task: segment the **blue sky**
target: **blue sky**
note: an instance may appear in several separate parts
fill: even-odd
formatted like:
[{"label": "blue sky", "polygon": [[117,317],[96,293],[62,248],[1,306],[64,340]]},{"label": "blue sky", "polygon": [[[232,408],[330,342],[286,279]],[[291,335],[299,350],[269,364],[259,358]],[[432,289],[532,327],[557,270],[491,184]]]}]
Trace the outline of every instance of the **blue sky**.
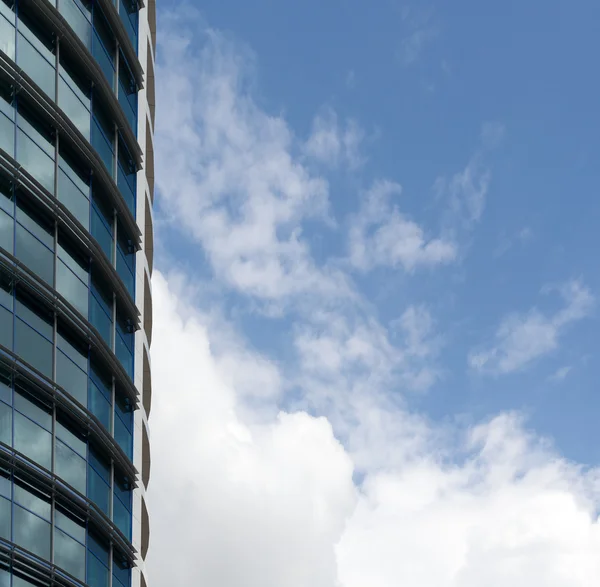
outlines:
[{"label": "blue sky", "polygon": [[[197,487],[196,514],[206,528],[192,543],[209,554],[179,571],[182,586],[193,576],[226,587],[248,585],[348,587],[406,585],[468,587],[481,584],[591,585],[600,572],[599,487],[597,315],[600,204],[595,196],[600,179],[599,84],[595,76],[600,6],[587,0],[570,3],[417,3],[326,0],[295,3],[226,0],[183,3],[163,1],[159,7],[156,225],[158,254],[154,284],[156,312],[153,358],[156,405],[151,423],[155,445],[156,504],[168,492],[161,473],[171,469],[169,490]],[[185,523],[185,513],[156,507],[158,528],[170,517]],[[264,563],[280,551],[302,553],[286,564]],[[179,429],[200,414],[204,415],[190,439]],[[224,535],[207,547],[224,526],[260,547]],[[405,560],[382,546],[391,542],[407,547]],[[438,526],[446,523],[457,533],[446,543]],[[582,572],[575,578],[567,572],[575,555]],[[179,469],[171,458],[183,450]],[[308,487],[312,506],[299,490]]]}]

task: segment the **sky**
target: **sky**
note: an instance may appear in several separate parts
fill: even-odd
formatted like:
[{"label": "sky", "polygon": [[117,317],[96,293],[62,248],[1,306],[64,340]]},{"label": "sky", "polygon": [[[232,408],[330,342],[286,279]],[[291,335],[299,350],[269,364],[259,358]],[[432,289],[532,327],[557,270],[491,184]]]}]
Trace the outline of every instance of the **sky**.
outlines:
[{"label": "sky", "polygon": [[155,231],[152,439],[152,475],[148,498],[152,522],[148,574],[151,585],[241,587],[596,587],[600,578],[600,469],[598,329],[600,218],[600,83],[597,75],[599,4],[591,0],[484,3],[475,1],[407,3],[391,0],[308,0],[299,3],[270,0],[162,0],[158,5]]}]

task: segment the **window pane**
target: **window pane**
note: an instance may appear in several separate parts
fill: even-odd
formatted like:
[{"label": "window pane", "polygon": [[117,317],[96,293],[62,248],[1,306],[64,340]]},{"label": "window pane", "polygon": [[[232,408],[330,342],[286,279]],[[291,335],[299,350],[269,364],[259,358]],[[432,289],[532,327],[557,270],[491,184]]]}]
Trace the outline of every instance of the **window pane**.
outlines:
[{"label": "window pane", "polygon": [[135,174],[130,172],[122,167],[121,163],[118,164],[118,173],[117,182],[119,190],[132,214],[135,216],[136,212],[135,207],[135,195],[134,188],[131,184],[131,177],[135,178]]},{"label": "window pane", "polygon": [[53,260],[54,254],[38,240],[21,226],[17,224],[16,233],[16,257],[26,265],[27,267],[50,285],[53,286],[54,282]]},{"label": "window pane", "polygon": [[11,502],[7,499],[0,497],[0,538],[11,539]]},{"label": "window pane", "polygon": [[115,354],[129,376],[129,377],[133,379],[133,356],[127,345],[119,334],[116,337],[116,345]]},{"label": "window pane", "polygon": [[39,556],[48,560],[50,559],[50,524],[40,518],[16,505],[14,511],[14,540],[17,544]]},{"label": "window pane", "polygon": [[0,368],[0,400],[7,404],[12,405],[12,378],[9,373]]},{"label": "window pane", "polygon": [[109,401],[102,393],[92,380],[89,381],[89,408],[93,415],[95,415],[104,427],[110,432],[110,427],[111,405]]},{"label": "window pane", "polygon": [[105,566],[109,566],[109,550],[108,546],[103,539],[96,537],[94,534],[90,533],[88,535],[88,549],[94,554],[98,561]]},{"label": "window pane", "polygon": [[5,17],[0,15],[0,48],[11,60],[15,61],[15,28]]},{"label": "window pane", "polygon": [[111,59],[107,52],[103,46],[97,33],[94,33],[92,39],[93,55],[100,66],[112,90],[114,90],[115,72]]},{"label": "window pane", "polygon": [[61,439],[64,443],[84,458],[87,456],[87,443],[77,434],[72,431],[70,423],[64,420],[62,414],[58,413],[58,420],[56,426],[56,431],[57,437]]},{"label": "window pane", "polygon": [[14,448],[38,464],[47,469],[51,469],[51,457],[52,449],[51,434],[45,430],[17,412],[14,412]]},{"label": "window pane", "polygon": [[38,210],[30,205],[22,194],[18,194],[16,217],[18,222],[47,247],[54,250],[54,221],[40,214]]},{"label": "window pane", "polygon": [[114,422],[114,437],[117,442],[129,458],[132,458],[133,449],[132,434],[127,429],[125,425],[119,417],[115,417]]},{"label": "window pane", "polygon": [[55,99],[55,69],[31,44],[20,32],[18,35],[18,64],[48,96],[53,100]]},{"label": "window pane", "polygon": [[96,118],[94,116],[94,121],[92,127],[92,145],[99,155],[111,176],[113,176],[113,161],[114,157],[112,145],[111,144],[109,138],[105,137],[101,130]]},{"label": "window pane", "polygon": [[17,160],[41,185],[54,194],[54,161],[31,139],[25,134],[22,130],[18,129],[17,140]]},{"label": "window pane", "polygon": [[52,344],[23,322],[17,318],[15,326],[15,352],[20,355],[23,360],[48,377],[52,378]]},{"label": "window pane", "polygon": [[56,468],[55,473],[76,490],[85,495],[86,491],[86,461],[64,444],[58,440],[56,442],[56,452],[55,459]]},{"label": "window pane", "polygon": [[67,267],[63,261],[59,259],[57,262],[56,287],[57,291],[81,313],[86,319],[88,316],[89,290],[85,284]]},{"label": "window pane", "polygon": [[84,227],[89,230],[90,203],[86,196],[82,193],[68,176],[62,168],[59,168],[58,181],[58,200],[66,206],[67,208]]},{"label": "window pane", "polygon": [[[11,576],[8,570],[4,570],[1,566],[0,568],[0,587],[10,587],[10,584]],[[1,521],[0,524],[0,536],[2,535],[1,526]],[[1,519],[1,515],[0,513],[0,517]],[[14,586],[17,587],[19,586]]]},{"label": "window pane", "polygon": [[13,342],[13,314],[3,307],[0,306],[0,344],[12,350]]},{"label": "window pane", "polygon": [[47,501],[26,488],[15,482],[14,487],[14,498],[17,503],[28,510],[49,521],[51,517],[51,505],[49,501]]},{"label": "window pane", "polygon": [[43,404],[38,402],[28,393],[24,390],[20,383],[17,383],[14,398],[14,408],[47,430],[51,432],[52,420],[51,409]]},{"label": "window pane", "polygon": [[128,268],[127,263],[120,250],[119,249],[117,256],[117,272],[123,281],[126,288],[132,297],[133,299],[135,296],[135,285],[134,276]]},{"label": "window pane", "polygon": [[61,531],[57,529],[54,535],[54,548],[55,564],[80,580],[85,580],[85,558],[86,556],[85,547]]},{"label": "window pane", "polygon": [[92,26],[90,21],[88,20],[74,0],[60,0],[59,5],[59,11],[88,49],[91,47]]},{"label": "window pane", "polygon": [[125,562],[120,561],[118,555],[113,558],[113,577],[118,580],[121,585],[129,587],[130,583],[130,579],[131,571]]},{"label": "window pane", "polygon": [[112,263],[113,257],[113,241],[111,232],[103,221],[101,216],[95,206],[92,210],[91,229],[91,233],[101,247],[109,261]]},{"label": "window pane", "polygon": [[60,351],[57,351],[56,356],[57,363],[56,382],[76,400],[87,408],[87,373],[83,371],[72,361]]},{"label": "window pane", "polygon": [[106,314],[103,309],[103,306],[100,304],[95,296],[90,296],[90,305],[89,318],[90,322],[98,331],[101,336],[110,348],[112,345],[112,321]]},{"label": "window pane", "polygon": [[118,499],[115,499],[113,503],[113,520],[121,532],[130,540],[131,528],[131,514]]},{"label": "window pane", "polygon": [[90,587],[108,587],[109,577],[108,569],[100,563],[100,561],[94,556],[88,553],[87,583],[88,583]]},{"label": "window pane", "polygon": [[86,536],[85,527],[83,521],[78,521],[71,517],[71,515],[61,510],[58,505],[55,514],[55,525],[66,533],[80,542],[85,543],[85,534]]},{"label": "window pane", "polygon": [[59,94],[58,105],[77,128],[88,141],[90,140],[91,119],[91,115],[89,111],[83,103],[79,99],[74,92],[61,76],[59,79]]},{"label": "window pane", "polygon": [[[13,255],[14,237],[14,219],[2,210],[0,210],[0,246],[9,253]],[[0,127],[0,133],[3,131]],[[1,118],[4,115],[0,115]]]},{"label": "window pane", "polygon": [[12,157],[14,157],[14,123],[10,119],[0,112],[0,148],[4,150]]},{"label": "window pane", "polygon": [[107,515],[109,515],[109,500],[110,494],[109,487],[101,478],[95,470],[89,467],[88,474],[88,497]]},{"label": "window pane", "polygon": [[12,408],[4,403],[0,401],[0,442],[7,444],[8,446],[12,446]]},{"label": "window pane", "polygon": [[17,289],[16,311],[16,315],[48,339],[52,339],[53,335],[53,314],[45,308],[39,305],[35,299],[22,289]]}]

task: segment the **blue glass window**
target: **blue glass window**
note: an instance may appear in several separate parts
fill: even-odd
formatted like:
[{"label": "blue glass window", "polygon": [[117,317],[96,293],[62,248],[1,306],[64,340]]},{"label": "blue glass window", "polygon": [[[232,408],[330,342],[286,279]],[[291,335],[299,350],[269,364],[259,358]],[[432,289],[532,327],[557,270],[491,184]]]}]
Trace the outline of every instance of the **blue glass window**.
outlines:
[{"label": "blue glass window", "polygon": [[79,520],[74,517],[73,513],[62,509],[58,504],[55,511],[55,526],[80,542],[85,543],[86,532],[85,529],[85,523],[83,520]]},{"label": "blue glass window", "polygon": [[11,13],[12,22],[8,21],[7,17],[0,13],[0,48],[8,57],[14,61],[15,57],[15,37],[14,14],[6,8],[7,12]]},{"label": "blue glass window", "polygon": [[112,297],[102,287],[92,273],[92,281],[89,316],[90,322],[97,330],[109,347],[112,348],[112,334],[113,330],[112,309]]},{"label": "blue glass window", "polygon": [[0,538],[11,539],[11,502],[7,499],[3,497],[0,497]]},{"label": "blue glass window", "polygon": [[38,556],[46,559],[50,559],[50,543],[51,527],[49,522],[18,506],[14,506],[14,542]]},{"label": "blue glass window", "polygon": [[131,570],[126,562],[122,561],[116,554],[113,558],[113,577],[117,582],[113,581],[114,587],[118,587],[119,585],[123,587],[129,587],[131,579]]},{"label": "blue glass window", "polygon": [[12,157],[14,157],[14,148],[15,144],[14,137],[14,122],[2,112],[0,112],[0,148],[7,152]]},{"label": "blue glass window", "polygon": [[128,238],[123,228],[119,225],[118,231],[117,248],[117,272],[131,296],[135,299],[135,250],[131,241]]},{"label": "blue glass window", "polygon": [[116,49],[114,37],[100,9],[97,5],[93,13],[93,18],[94,32],[92,38],[92,54],[100,66],[111,88],[114,90],[115,74],[115,66],[114,62]]},{"label": "blue glass window", "polygon": [[86,554],[85,547],[71,537],[60,530],[55,529],[54,538],[54,563],[66,571],[73,576],[83,581],[85,580],[85,564]]},{"label": "blue glass window", "polygon": [[126,62],[121,53],[119,65],[119,83],[118,96],[119,102],[125,114],[129,124],[134,134],[137,135],[137,88],[134,79]]},{"label": "blue glass window", "polygon": [[73,487],[77,491],[84,495],[86,494],[86,461],[62,442],[56,439],[55,448],[55,473],[67,483]]},{"label": "blue glass window", "polygon": [[119,13],[133,47],[136,52],[138,51],[138,23],[137,0],[119,0]]},{"label": "blue glass window", "polygon": [[118,173],[117,182],[118,187],[129,209],[135,217],[136,213],[135,205],[136,203],[135,193],[136,185],[136,172],[133,160],[122,141],[119,141]]},{"label": "blue glass window", "polygon": [[18,129],[17,136],[17,154],[16,159],[39,183],[51,193],[54,193],[54,162],[51,156],[46,153],[42,147],[20,129]]},{"label": "blue glass window", "polygon": [[109,488],[110,478],[110,470],[107,464],[100,459],[91,449],[89,455],[88,478],[88,497],[107,515],[109,515],[110,487]]},{"label": "blue glass window", "polygon": [[17,63],[47,95],[50,99],[54,100],[56,91],[55,76],[54,56],[50,50],[41,43],[37,34],[35,35],[27,31],[26,27],[21,27],[22,23],[22,16],[19,21],[20,32],[17,36],[18,47],[17,54]]},{"label": "blue glass window", "polygon": [[36,331],[19,319],[15,321],[15,351],[21,358],[43,374],[48,377],[52,377],[52,343],[44,338]]},{"label": "blue glass window", "polygon": [[0,246],[8,252],[12,254],[13,253],[14,235],[14,219],[8,214],[0,209]]},{"label": "blue glass window", "polygon": [[89,381],[89,409],[98,419],[107,430],[110,431],[111,411],[111,400],[112,394],[111,385],[98,369],[92,365],[91,374]]},{"label": "blue glass window", "polygon": [[115,424],[114,435],[115,439],[129,458],[132,458],[133,448],[133,409],[130,401],[120,394],[116,394],[115,419]]},{"label": "blue glass window", "polygon": [[59,0],[58,7],[60,12],[65,19],[87,48],[91,47],[92,30],[91,17],[91,5],[89,0],[83,3],[77,0]]},{"label": "blue glass window", "polygon": [[131,379],[133,379],[133,360],[134,336],[132,327],[129,321],[126,321],[118,316],[115,341],[115,353],[120,362]]},{"label": "blue glass window", "polygon": [[12,446],[12,408],[4,403],[0,401],[0,442],[2,442],[9,446]]}]

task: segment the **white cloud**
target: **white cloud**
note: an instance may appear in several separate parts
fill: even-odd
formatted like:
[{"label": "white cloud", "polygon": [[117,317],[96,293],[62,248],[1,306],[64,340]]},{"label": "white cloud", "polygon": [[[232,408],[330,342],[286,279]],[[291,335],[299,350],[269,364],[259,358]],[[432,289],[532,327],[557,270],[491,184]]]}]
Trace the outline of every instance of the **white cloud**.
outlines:
[{"label": "white cloud", "polygon": [[398,206],[392,204],[391,199],[401,194],[402,190],[399,184],[388,181],[376,181],[364,196],[361,207],[350,228],[350,260],[354,267],[366,271],[378,266],[403,267],[405,271],[413,271],[420,266],[433,266],[453,262],[458,254],[454,242],[439,238],[427,238],[423,229],[415,222],[404,216],[399,210]]},{"label": "white cloud", "polygon": [[[329,221],[327,181],[304,167],[302,147],[282,118],[269,116],[254,103],[246,71],[253,64],[246,52],[217,33],[198,26],[195,14],[186,13],[173,23],[163,12],[159,34],[160,86],[156,137],[158,202],[184,240],[188,257],[207,255],[217,283],[250,299],[287,301],[311,294],[285,314],[289,345],[283,362],[257,350],[201,296],[206,283],[171,272],[154,274],[152,473],[149,498],[152,529],[147,575],[152,585],[242,587],[397,587],[470,587],[491,586],[592,587],[600,574],[600,542],[597,512],[600,507],[600,477],[597,470],[585,470],[566,461],[524,428],[516,415],[502,415],[466,431],[456,427],[439,428],[405,409],[405,390],[427,388],[437,378],[436,359],[439,338],[429,309],[419,304],[400,309],[394,342],[346,275],[317,264],[303,238],[302,227],[307,218]],[[388,199],[400,190],[396,183],[379,183],[383,193],[367,202],[364,256],[370,264],[377,258],[407,268],[433,264],[434,251],[422,228],[403,217]],[[568,305],[553,317],[560,330],[587,305],[575,286],[570,289]],[[373,237],[390,218],[405,232],[405,248],[395,249],[387,236]],[[193,48],[201,35],[204,50]]]},{"label": "white cloud", "polygon": [[[600,572],[600,527],[596,511],[600,505],[600,472],[585,471],[559,457],[550,447],[525,430],[517,416],[506,414],[474,428],[455,446],[422,421],[400,410],[371,408],[357,413],[358,421],[348,423],[354,438],[344,450],[327,418],[284,412],[258,424],[249,419],[244,395],[229,383],[226,371],[228,348],[213,352],[211,321],[168,287],[166,278],[156,272],[153,281],[156,314],[153,359],[154,404],[151,424],[153,436],[153,473],[149,497],[153,533],[147,571],[153,584],[264,587],[394,587],[399,584],[427,587],[478,587],[486,585],[525,587],[593,587]],[[365,476],[361,487],[351,481],[354,466]],[[260,359],[246,363],[245,376],[251,378]]]},{"label": "white cloud", "polygon": [[438,27],[434,20],[434,13],[430,10],[416,9],[408,6],[404,6],[402,12],[402,29],[403,31],[400,46],[397,52],[397,56],[403,66],[410,66],[417,62],[426,48],[436,39],[439,33]]},{"label": "white cloud", "polygon": [[[219,33],[204,27],[195,11],[185,9],[186,27],[194,26],[194,42],[181,35],[187,31],[178,16],[163,14],[161,25],[161,48],[157,68],[157,104],[163,104],[156,122],[157,178],[162,215],[201,243],[211,265],[219,277],[230,285],[268,300],[278,300],[293,294],[314,293],[339,295],[345,286],[339,275],[318,270],[313,263],[308,246],[302,238],[302,221],[309,218],[328,222],[328,182],[322,177],[314,175],[292,155],[299,145],[282,117],[268,115],[257,106],[252,97],[252,77],[253,59],[249,51],[228,40]],[[354,148],[351,128],[349,136],[344,138],[346,150]]]},{"label": "white cloud", "polygon": [[572,370],[572,366],[563,366],[558,369],[550,376],[549,380],[553,382],[559,382],[564,380],[569,374]]},{"label": "white cloud", "polygon": [[319,162],[335,167],[343,163],[351,169],[356,169],[364,163],[364,159],[360,151],[361,144],[364,138],[364,133],[356,121],[351,119],[340,125],[336,112],[330,108],[324,108],[322,112],[315,117],[310,135],[304,146],[304,151],[306,155]]},{"label": "white cloud", "polygon": [[579,281],[570,281],[559,288],[559,292],[566,305],[554,314],[549,316],[534,308],[525,314],[511,314],[504,319],[497,330],[495,344],[485,350],[472,352],[469,357],[470,366],[477,370],[500,374],[511,373],[522,369],[535,360],[556,350],[560,339],[569,325],[589,315],[594,303],[594,298],[590,291]]}]

